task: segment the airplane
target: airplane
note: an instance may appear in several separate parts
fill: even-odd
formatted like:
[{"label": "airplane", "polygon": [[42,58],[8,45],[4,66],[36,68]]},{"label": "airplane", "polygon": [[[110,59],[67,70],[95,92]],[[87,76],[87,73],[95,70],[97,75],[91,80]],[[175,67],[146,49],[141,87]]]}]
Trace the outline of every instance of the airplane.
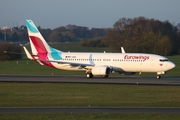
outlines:
[{"label": "airplane", "polygon": [[132,75],[136,73],[148,72],[157,73],[157,79],[160,79],[163,74],[172,69],[175,67],[175,64],[163,56],[155,54],[135,53],[126,53],[123,47],[121,47],[121,49],[122,53],[107,53],[104,51],[103,53],[71,52],[64,52],[60,50],[58,50],[49,46],[37,28],[32,20],[26,20],[26,24],[32,53],[28,53],[30,52],[24,47],[23,47],[28,58],[37,62],[42,65],[46,65],[50,67],[59,69],[66,70],[85,71],[87,79],[88,78],[93,78],[93,76],[101,76],[105,78],[108,77],[112,73],[118,72],[119,74],[128,75]]}]

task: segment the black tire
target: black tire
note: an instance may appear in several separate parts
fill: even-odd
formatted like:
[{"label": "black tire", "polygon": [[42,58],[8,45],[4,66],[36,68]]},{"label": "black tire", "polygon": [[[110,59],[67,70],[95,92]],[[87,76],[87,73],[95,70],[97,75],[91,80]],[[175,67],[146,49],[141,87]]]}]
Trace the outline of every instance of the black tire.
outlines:
[{"label": "black tire", "polygon": [[157,79],[161,79],[161,76],[157,75]]},{"label": "black tire", "polygon": [[91,73],[87,73],[86,77],[89,78],[93,78],[93,74]]}]

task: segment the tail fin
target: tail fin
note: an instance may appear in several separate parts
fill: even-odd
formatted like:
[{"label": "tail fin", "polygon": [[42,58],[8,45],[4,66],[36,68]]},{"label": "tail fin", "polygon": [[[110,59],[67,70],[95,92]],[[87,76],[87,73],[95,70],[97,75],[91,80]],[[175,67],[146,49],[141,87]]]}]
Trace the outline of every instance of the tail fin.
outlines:
[{"label": "tail fin", "polygon": [[38,57],[34,59],[37,60],[43,64],[53,67],[53,65],[49,62],[43,62],[44,60],[55,59],[60,59],[61,57],[61,55],[62,51],[57,50],[53,48],[48,45],[43,37],[35,25],[32,20],[26,20],[26,24],[28,32],[31,48],[32,52],[32,56],[36,56]]},{"label": "tail fin", "polygon": [[26,24],[28,32],[30,42],[32,53],[33,55],[37,55],[38,53],[42,54],[40,53],[46,53],[50,52],[50,48],[48,44],[46,42],[41,34],[35,25],[32,20],[26,20]]},{"label": "tail fin", "polygon": [[59,59],[59,55],[56,54],[61,52],[63,51],[60,51],[49,46],[39,31],[35,25],[32,20],[26,20],[26,24],[28,32],[30,42],[32,53],[32,55],[37,55],[39,56],[41,54],[51,54],[51,57],[56,57],[56,58],[58,57]]}]

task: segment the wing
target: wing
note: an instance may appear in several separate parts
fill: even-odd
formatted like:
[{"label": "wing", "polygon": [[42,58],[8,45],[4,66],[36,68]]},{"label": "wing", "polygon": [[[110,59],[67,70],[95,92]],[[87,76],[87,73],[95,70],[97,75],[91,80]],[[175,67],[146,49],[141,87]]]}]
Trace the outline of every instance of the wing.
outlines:
[{"label": "wing", "polygon": [[71,62],[67,62],[56,60],[40,60],[39,58],[40,61],[45,62],[54,62],[60,64],[68,64],[72,66],[72,67],[79,66],[84,68],[85,67],[89,67],[96,66],[92,63],[88,64],[82,63]]}]

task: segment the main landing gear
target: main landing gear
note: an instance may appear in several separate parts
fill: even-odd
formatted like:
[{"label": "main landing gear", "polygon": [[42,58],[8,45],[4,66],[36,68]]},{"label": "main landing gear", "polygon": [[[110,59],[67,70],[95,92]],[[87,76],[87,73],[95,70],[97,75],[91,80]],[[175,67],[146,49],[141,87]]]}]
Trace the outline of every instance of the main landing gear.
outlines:
[{"label": "main landing gear", "polygon": [[86,76],[88,78],[93,78],[93,74],[91,73],[87,73]]},{"label": "main landing gear", "polygon": [[[86,76],[88,78],[93,78],[93,74],[91,73],[87,73]],[[104,75],[101,77],[106,78],[110,77],[108,76],[110,75]]]}]

